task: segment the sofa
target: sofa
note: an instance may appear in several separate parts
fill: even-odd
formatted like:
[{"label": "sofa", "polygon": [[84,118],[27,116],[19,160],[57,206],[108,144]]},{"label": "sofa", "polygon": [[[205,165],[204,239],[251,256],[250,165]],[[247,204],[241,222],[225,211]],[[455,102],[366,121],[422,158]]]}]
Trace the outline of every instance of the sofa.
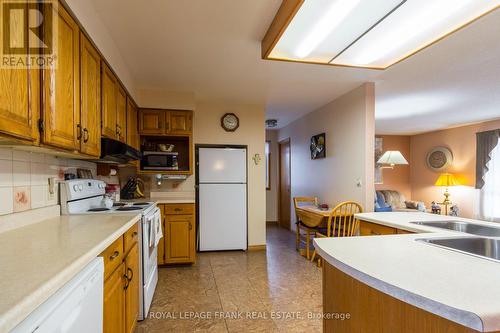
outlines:
[{"label": "sofa", "polygon": [[426,210],[424,203],[422,202],[407,200],[403,194],[397,191],[391,190],[377,190],[375,200],[375,212],[416,212],[421,211],[425,212]]}]

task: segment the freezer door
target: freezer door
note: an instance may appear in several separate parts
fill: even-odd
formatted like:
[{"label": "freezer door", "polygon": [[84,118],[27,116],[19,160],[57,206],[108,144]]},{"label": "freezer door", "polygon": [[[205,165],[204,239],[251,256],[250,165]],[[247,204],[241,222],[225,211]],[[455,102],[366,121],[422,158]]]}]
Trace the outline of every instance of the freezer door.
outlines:
[{"label": "freezer door", "polygon": [[246,149],[218,148],[200,148],[198,157],[199,167],[199,183],[246,183],[247,164]]},{"label": "freezer door", "polygon": [[199,184],[199,201],[200,251],[227,250],[247,250],[247,203],[246,184]]}]

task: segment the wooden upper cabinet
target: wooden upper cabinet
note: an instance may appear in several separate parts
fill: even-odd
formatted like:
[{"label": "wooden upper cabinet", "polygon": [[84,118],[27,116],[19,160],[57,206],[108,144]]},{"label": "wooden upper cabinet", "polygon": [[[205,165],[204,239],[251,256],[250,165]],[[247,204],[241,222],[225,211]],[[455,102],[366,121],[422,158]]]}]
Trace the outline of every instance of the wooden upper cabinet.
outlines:
[{"label": "wooden upper cabinet", "polygon": [[[35,69],[12,69],[4,68],[0,70],[0,133],[32,142],[37,141],[39,137],[38,126],[40,99],[40,71]],[[11,29],[11,33],[23,33],[25,37],[28,31],[28,27],[25,21],[24,26],[17,29]]]},{"label": "wooden upper cabinet", "polygon": [[126,120],[127,96],[125,90],[118,83],[117,88],[117,111],[116,134],[116,138],[120,141],[126,143],[127,136],[127,118]]},{"label": "wooden upper cabinet", "polygon": [[81,83],[80,82],[81,91],[81,152],[90,155],[100,157],[101,129],[101,92],[100,55],[83,33],[81,33],[80,40],[80,53]]},{"label": "wooden upper cabinet", "polygon": [[167,129],[169,134],[182,135],[188,135],[192,133],[192,111],[167,111],[167,122],[168,124]]},{"label": "wooden upper cabinet", "polygon": [[164,110],[142,109],[139,112],[139,133],[143,135],[192,135],[192,125],[193,121],[192,116],[192,111]]},{"label": "wooden upper cabinet", "polygon": [[80,59],[79,54],[79,41],[80,33],[78,24],[76,22],[62,6],[54,6],[53,20],[57,20],[57,30],[55,35],[51,35],[51,29],[47,29],[46,36],[53,39],[53,42],[57,49],[57,54],[55,68],[49,68],[44,70],[44,77],[43,84],[44,88],[43,129],[43,142],[49,145],[72,150],[79,150],[80,140],[79,142],[80,131],[76,128],[80,121],[80,94],[79,63]]},{"label": "wooden upper cabinet", "polygon": [[146,135],[161,135],[165,134],[166,130],[165,124],[166,120],[165,111],[163,110],[156,110],[144,109],[139,111],[139,133]]},{"label": "wooden upper cabinet", "polygon": [[102,100],[101,117],[102,121],[101,123],[102,135],[109,138],[116,139],[117,119],[117,93],[116,89],[117,85],[117,80],[115,76],[109,67],[102,61]]},{"label": "wooden upper cabinet", "polygon": [[137,108],[130,97],[127,97],[127,144],[135,149],[140,150],[140,138],[138,132],[138,112]]}]

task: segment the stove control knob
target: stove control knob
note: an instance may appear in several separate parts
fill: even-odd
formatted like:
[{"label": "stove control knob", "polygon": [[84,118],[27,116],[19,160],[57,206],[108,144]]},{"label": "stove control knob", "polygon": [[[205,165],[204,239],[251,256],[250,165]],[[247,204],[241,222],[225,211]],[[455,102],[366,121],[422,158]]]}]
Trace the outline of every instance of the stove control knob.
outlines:
[{"label": "stove control knob", "polygon": [[78,192],[79,188],[78,189],[78,185],[74,184],[76,185],[73,185],[73,190],[76,192]]},{"label": "stove control knob", "polygon": [[84,187],[83,188],[83,184],[80,184],[78,187],[80,191],[82,191]]}]

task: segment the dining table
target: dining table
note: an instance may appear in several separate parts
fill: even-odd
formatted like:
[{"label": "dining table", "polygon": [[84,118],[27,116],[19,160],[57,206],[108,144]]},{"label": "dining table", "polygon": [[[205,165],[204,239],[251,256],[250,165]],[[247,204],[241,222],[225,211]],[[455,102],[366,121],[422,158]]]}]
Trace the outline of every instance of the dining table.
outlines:
[{"label": "dining table", "polygon": [[[332,208],[325,209],[321,209],[313,205],[304,205],[296,208],[296,213],[297,217],[302,223],[304,225],[309,228],[327,228],[328,219],[332,212]],[[310,250],[309,248],[310,244],[309,239],[310,235],[308,230],[306,238],[306,246],[305,251],[299,249],[300,254],[304,256],[308,259],[310,258]],[[299,232],[299,228],[296,229],[298,240],[300,237]]]}]

